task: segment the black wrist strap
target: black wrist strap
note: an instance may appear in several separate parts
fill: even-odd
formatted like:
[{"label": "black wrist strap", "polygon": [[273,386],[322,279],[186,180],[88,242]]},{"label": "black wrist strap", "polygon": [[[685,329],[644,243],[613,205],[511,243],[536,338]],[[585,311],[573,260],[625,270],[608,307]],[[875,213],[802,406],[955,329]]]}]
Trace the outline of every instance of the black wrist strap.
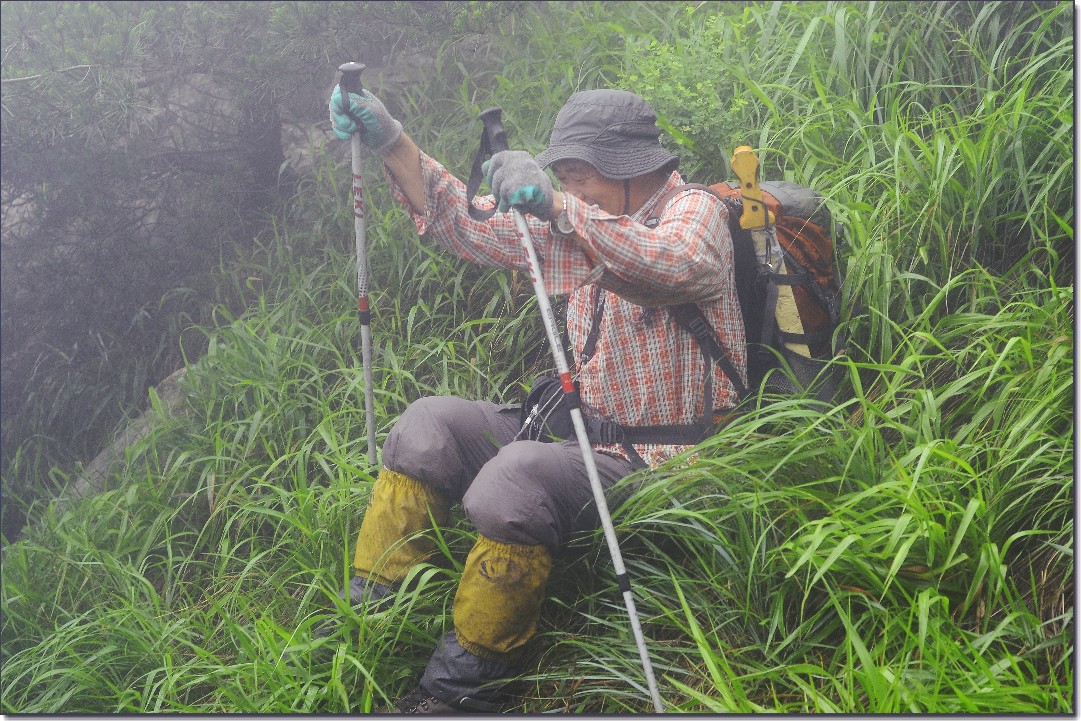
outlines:
[{"label": "black wrist strap", "polygon": [[484,178],[483,163],[491,157],[492,151],[488,135],[485,131],[482,135],[480,145],[474,157],[470,174],[466,187],[468,210],[469,216],[475,220],[487,220],[495,214],[496,208],[484,210],[475,207],[473,201]]}]

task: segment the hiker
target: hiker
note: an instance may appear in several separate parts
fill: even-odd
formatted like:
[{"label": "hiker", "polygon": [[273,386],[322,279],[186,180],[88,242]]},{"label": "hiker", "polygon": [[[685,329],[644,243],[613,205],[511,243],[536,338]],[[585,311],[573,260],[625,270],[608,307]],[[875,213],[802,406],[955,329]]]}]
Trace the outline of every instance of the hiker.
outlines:
[{"label": "hiker", "polygon": [[[723,371],[710,362],[692,337],[669,317],[664,305],[698,302],[746,384],[744,331],[733,277],[731,240],[726,207],[710,193],[690,189],[667,200],[654,228],[643,223],[669,190],[682,185],[678,157],[662,149],[656,114],[644,99],[628,91],[606,89],[575,92],[557,115],[548,148],[535,158],[520,150],[495,153],[485,168],[494,195],[481,201],[506,212],[512,206],[526,215],[550,293],[567,296],[566,325],[585,416],[593,427],[607,427],[608,435],[590,436],[600,480],[606,490],[636,469],[654,467],[695,444],[687,430],[735,405],[737,392]],[[357,540],[352,581],[341,594],[361,612],[385,609],[409,570],[435,552],[434,541],[422,530],[447,522],[451,505],[459,502],[479,537],[467,558],[453,606],[454,629],[443,636],[415,690],[396,703],[399,711],[419,713],[497,710],[502,686],[520,672],[524,647],[534,635],[554,554],[574,536],[594,531],[600,524],[579,445],[574,438],[551,442],[530,423],[523,427],[521,406],[452,397],[426,397],[409,404],[390,432],[382,449],[382,464]],[[344,140],[355,132],[382,159],[393,196],[410,214],[420,235],[470,262],[511,269],[528,269],[512,213],[498,212],[485,221],[470,218],[466,186],[420,149],[373,94],[348,94],[358,126],[342,109],[341,88],[335,88],[329,108],[335,133]],[[556,191],[546,171],[549,167],[560,184]]]}]

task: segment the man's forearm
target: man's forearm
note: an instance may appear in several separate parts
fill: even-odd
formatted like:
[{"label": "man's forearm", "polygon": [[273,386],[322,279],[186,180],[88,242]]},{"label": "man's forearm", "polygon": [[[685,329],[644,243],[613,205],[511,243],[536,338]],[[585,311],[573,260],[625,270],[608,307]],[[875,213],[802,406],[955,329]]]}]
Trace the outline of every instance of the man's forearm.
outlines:
[{"label": "man's forearm", "polygon": [[415,212],[423,215],[426,209],[423,179],[420,162],[420,149],[404,131],[390,151],[383,156],[383,161],[399,185]]}]

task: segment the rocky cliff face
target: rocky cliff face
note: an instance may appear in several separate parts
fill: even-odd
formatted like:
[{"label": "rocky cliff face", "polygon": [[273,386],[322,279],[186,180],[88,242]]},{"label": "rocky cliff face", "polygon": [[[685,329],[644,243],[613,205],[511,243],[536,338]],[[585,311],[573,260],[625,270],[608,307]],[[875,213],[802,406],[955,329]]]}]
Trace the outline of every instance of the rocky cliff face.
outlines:
[{"label": "rocky cliff face", "polygon": [[[174,336],[166,347],[162,340],[175,332],[177,313],[196,313],[182,292],[164,300],[175,287],[197,288],[204,275],[236,244],[249,244],[260,225],[259,212],[276,201],[283,164],[282,123],[274,107],[257,114],[223,84],[207,73],[158,78],[146,87],[156,101],[132,113],[125,138],[66,158],[64,184],[19,184],[6,176],[0,212],[0,328],[0,411],[3,415],[3,456],[7,462],[26,441],[91,446],[130,405],[145,398],[146,388],[174,371],[182,361]],[[17,504],[7,503],[3,512],[3,532],[11,539],[12,528],[22,524]],[[10,488],[5,478],[5,496],[20,495],[28,489]]]},{"label": "rocky cliff face", "polygon": [[[71,172],[80,176],[63,202],[40,203],[40,186],[15,195],[6,182],[0,204],[2,290],[0,352],[0,408],[7,423],[47,397],[47,435],[59,439],[77,436],[91,423],[99,423],[99,439],[124,412],[145,403],[145,389],[162,381],[169,388],[182,361],[169,315],[192,312],[183,305],[195,296],[179,294],[165,302],[171,287],[195,288],[219,258],[247,245],[259,230],[259,211],[270,206],[329,155],[345,162],[350,147],[333,136],[325,109],[336,78],[336,64],[318,73],[326,82],[302,84],[279,103],[254,102],[245,92],[207,72],[161,73],[138,81],[138,90],[153,99],[132,112],[125,137],[90,158],[72,158]],[[433,72],[435,57],[423,51],[411,50],[388,58],[386,66],[368,65],[364,81],[394,111],[403,105],[409,88]],[[68,491],[73,497],[105,488],[126,447],[146,433],[146,414],[129,427],[123,425]],[[471,36],[450,48],[456,69],[486,63],[490,50],[483,36]],[[4,512],[3,531],[10,540],[22,522],[21,512]],[[9,431],[4,436],[4,455],[9,458],[24,439]],[[75,387],[88,391],[81,400],[63,397]],[[134,364],[120,369],[118,357]],[[106,401],[92,395],[103,389]],[[178,403],[180,397],[158,392]]]}]

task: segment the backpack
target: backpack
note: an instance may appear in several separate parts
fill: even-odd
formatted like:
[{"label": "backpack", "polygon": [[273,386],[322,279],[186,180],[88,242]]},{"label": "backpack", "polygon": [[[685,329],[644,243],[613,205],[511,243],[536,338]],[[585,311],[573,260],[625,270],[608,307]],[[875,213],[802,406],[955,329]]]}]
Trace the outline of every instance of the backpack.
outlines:
[{"label": "backpack", "polygon": [[[826,402],[835,396],[840,370],[828,362],[844,352],[843,343],[837,331],[840,315],[841,277],[836,258],[832,219],[820,193],[794,182],[760,182],[764,204],[774,219],[773,225],[785,272],[776,272],[776,258],[757,258],[752,232],[742,227],[743,199],[739,181],[711,185],[689,184],[671,190],[658,201],[645,224],[654,228],[665,205],[678,193],[694,188],[712,193],[727,206],[733,244],[734,272],[747,342],[747,366],[748,386],[744,386],[700,308],[694,302],[667,307],[671,315],[682,327],[695,336],[703,351],[719,364],[736,388],[742,402],[750,400],[760,388],[767,394],[792,395],[810,391],[810,396]],[[801,330],[791,330],[793,300]],[[787,319],[782,298],[790,288]]]}]

